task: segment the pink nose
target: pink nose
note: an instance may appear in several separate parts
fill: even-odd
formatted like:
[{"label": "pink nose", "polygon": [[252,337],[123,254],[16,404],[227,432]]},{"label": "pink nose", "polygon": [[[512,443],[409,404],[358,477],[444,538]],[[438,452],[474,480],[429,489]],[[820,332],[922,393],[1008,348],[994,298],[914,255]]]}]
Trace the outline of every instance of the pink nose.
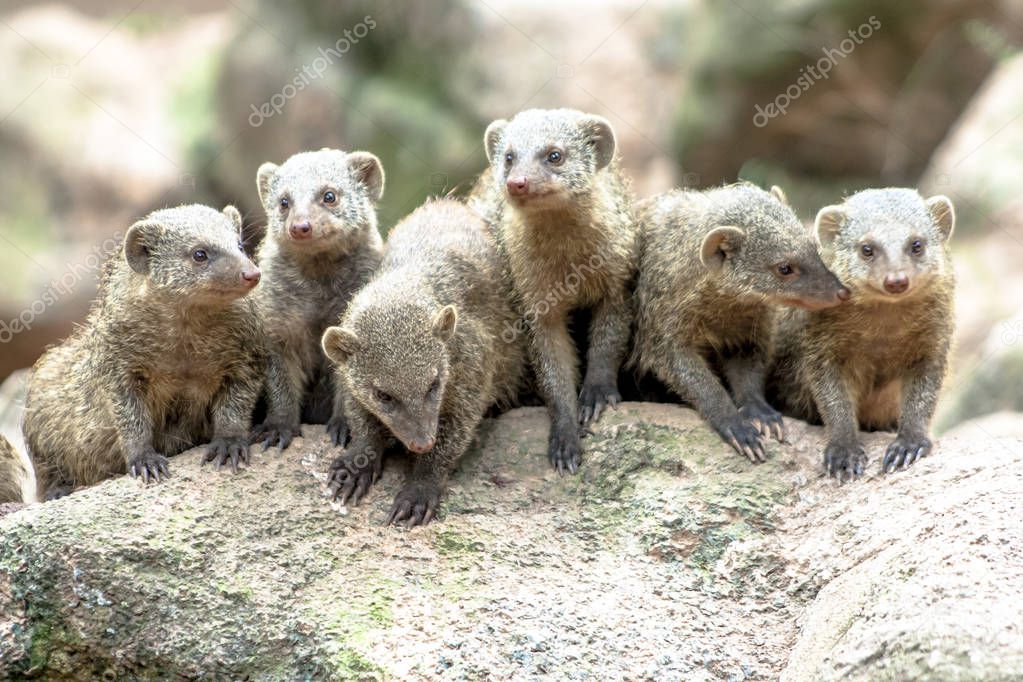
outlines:
[{"label": "pink nose", "polygon": [[883,281],[884,288],[888,293],[895,294],[899,294],[905,292],[909,287],[909,278],[904,273],[888,274]]},{"label": "pink nose", "polygon": [[506,184],[507,189],[510,195],[515,196],[522,196],[528,194],[529,188],[529,180],[524,176],[514,178],[509,178]]},{"label": "pink nose", "polygon": [[245,285],[251,288],[257,285],[261,278],[261,271],[257,268],[243,270],[241,273],[241,277]]},{"label": "pink nose", "polygon": [[841,301],[845,301],[849,300],[851,294],[849,290],[845,288],[841,288],[837,293],[837,298]]},{"label": "pink nose", "polygon": [[416,439],[408,443],[408,449],[416,454],[425,454],[431,451],[435,444],[435,438],[430,438],[428,439]]},{"label": "pink nose", "polygon": [[304,221],[300,222],[296,222],[291,224],[289,231],[293,239],[309,239],[312,235],[312,227],[310,221]]}]

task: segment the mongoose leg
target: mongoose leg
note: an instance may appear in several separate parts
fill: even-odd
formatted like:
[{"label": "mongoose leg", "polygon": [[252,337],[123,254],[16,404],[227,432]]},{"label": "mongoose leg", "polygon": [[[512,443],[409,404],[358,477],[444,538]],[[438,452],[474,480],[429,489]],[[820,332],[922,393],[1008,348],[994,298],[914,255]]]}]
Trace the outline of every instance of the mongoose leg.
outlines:
[{"label": "mongoose leg", "polygon": [[632,313],[630,302],[623,297],[609,297],[603,300],[595,307],[589,333],[590,344],[587,355],[587,370],[579,397],[580,412],[579,421],[584,426],[599,419],[606,407],[616,407],[621,400],[617,384],[618,372],[625,355],[629,339]]},{"label": "mongoose leg", "polygon": [[824,465],[829,474],[842,482],[854,480],[862,474],[867,462],[866,453],[859,441],[856,410],[849,392],[838,368],[830,361],[815,357],[806,364],[815,368],[815,376],[810,388],[828,434],[828,441],[824,454]]},{"label": "mongoose leg", "polygon": [[230,463],[232,470],[237,473],[239,463],[249,464],[249,450],[248,425],[262,386],[261,376],[252,368],[246,368],[245,374],[231,378],[226,386],[222,389],[213,406],[213,440],[209,445],[201,463],[212,462],[217,470]]},{"label": "mongoose leg", "polygon": [[332,376],[331,380],[334,387],[334,393],[332,414],[326,426],[326,431],[332,442],[336,446],[344,446],[348,441],[350,433],[348,421],[345,416],[345,407],[344,388],[340,384],[336,377]]},{"label": "mongoose leg", "polygon": [[267,368],[266,389],[268,405],[268,413],[265,422],[254,427],[250,439],[251,443],[263,442],[264,452],[271,447],[287,448],[295,437],[301,437],[301,409],[299,397],[303,391],[304,383],[300,367],[288,367],[294,363],[289,363],[279,350],[271,350]]},{"label": "mongoose leg", "polygon": [[928,434],[928,428],[934,413],[942,381],[946,368],[947,348],[942,348],[935,358],[921,364],[909,378],[904,388],[897,438],[887,447],[883,462],[883,470],[887,473],[909,466],[920,458],[928,455],[933,446]]},{"label": "mongoose leg", "polygon": [[767,353],[765,349],[753,348],[748,351],[726,358],[723,363],[723,372],[731,389],[735,404],[739,406],[739,414],[759,429],[762,436],[773,437],[782,443],[785,439],[785,428],[781,413],[768,404],[764,395],[767,367]]},{"label": "mongoose leg", "polygon": [[657,370],[657,376],[697,410],[718,434],[739,453],[755,463],[766,461],[766,457],[759,429],[740,414],[728,393],[702,355],[695,351],[684,347],[678,347],[670,351],[666,370]]},{"label": "mongoose leg", "polygon": [[121,436],[127,471],[132,477],[141,478],[144,483],[157,482],[169,475],[168,459],[153,448],[153,424],[152,419],[135,386],[123,386],[115,398],[115,410],[118,429]]},{"label": "mongoose leg", "polygon": [[539,390],[551,416],[551,425],[548,454],[550,462],[559,473],[577,473],[581,458],[581,445],[577,416],[578,412],[576,396],[577,374],[577,354],[568,331],[565,316],[552,316],[539,320],[533,330],[531,342]]},{"label": "mongoose leg", "polygon": [[383,425],[367,411],[350,400],[347,408],[352,417],[352,440],[344,453],[333,460],[330,466],[330,471],[328,480],[334,499],[344,505],[349,503],[358,504],[368,491],[371,485],[379,479],[381,472],[386,439]]}]

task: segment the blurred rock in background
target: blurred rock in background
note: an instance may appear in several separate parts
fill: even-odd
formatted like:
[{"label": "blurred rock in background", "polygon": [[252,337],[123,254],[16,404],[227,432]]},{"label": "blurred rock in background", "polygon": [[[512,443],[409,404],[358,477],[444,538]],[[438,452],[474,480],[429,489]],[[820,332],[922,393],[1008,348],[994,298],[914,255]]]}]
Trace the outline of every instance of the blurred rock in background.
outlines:
[{"label": "blurred rock in background", "polygon": [[0,92],[0,327],[0,377],[31,364],[42,349],[67,334],[84,315],[95,290],[94,254],[148,210],[179,202],[236,203],[247,217],[250,249],[260,240],[263,217],[253,181],[258,164],[322,146],[369,149],[381,157],[388,179],[379,214],[384,231],[428,196],[464,192],[486,164],[480,139],[487,122],[525,108],[567,106],[605,114],[616,127],[623,162],[641,197],[678,185],[704,187],[738,178],[784,185],[799,214],[809,221],[817,209],[867,185],[906,184],[953,196],[961,218],[953,247],[961,283],[956,368],[975,365],[993,324],[1016,313],[1023,283],[1023,225],[1016,183],[1021,171],[1023,0],[917,0],[895,4],[872,0],[803,0],[787,3],[636,0],[546,2],[541,0],[428,0],[416,3],[190,0],[170,5],[124,0],[43,4],[18,0],[0,9],[0,54],[5,86]]}]

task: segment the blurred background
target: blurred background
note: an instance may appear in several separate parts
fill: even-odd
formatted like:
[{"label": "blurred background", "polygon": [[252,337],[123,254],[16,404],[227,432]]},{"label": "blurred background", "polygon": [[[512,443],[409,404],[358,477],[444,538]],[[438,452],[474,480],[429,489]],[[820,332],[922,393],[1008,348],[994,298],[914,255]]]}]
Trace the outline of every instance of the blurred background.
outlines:
[{"label": "blurred background", "polygon": [[[262,216],[254,181],[259,163],[326,146],[373,151],[382,159],[388,179],[379,214],[384,231],[430,195],[464,192],[486,163],[480,139],[488,122],[528,107],[572,107],[605,115],[617,129],[621,157],[640,197],[678,186],[705,187],[741,178],[784,187],[798,213],[809,222],[819,207],[867,186],[908,185],[953,197],[961,218],[952,244],[959,276],[958,343],[938,425],[943,428],[967,417],[1002,410],[1023,411],[1023,159],[1023,0],[805,0],[637,1],[445,0],[276,3],[268,0],[87,0],[57,4],[6,0],[0,14],[0,378],[32,364],[44,347],[67,335],[87,313],[99,264],[133,220],[156,208],[186,202],[237,205],[246,217],[250,247],[260,240]],[[15,400],[24,375],[15,375],[0,391],[0,413]]]}]

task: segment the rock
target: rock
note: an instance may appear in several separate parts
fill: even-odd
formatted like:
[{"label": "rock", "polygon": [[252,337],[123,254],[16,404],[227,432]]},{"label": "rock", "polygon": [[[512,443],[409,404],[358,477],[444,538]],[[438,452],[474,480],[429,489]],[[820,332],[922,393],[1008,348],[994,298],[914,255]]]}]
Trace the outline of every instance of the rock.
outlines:
[{"label": "rock", "polygon": [[0,676],[83,679],[147,676],[276,679],[525,678],[549,673],[555,678],[746,679],[819,679],[845,674],[852,678],[966,678],[973,664],[996,680],[1022,674],[1019,624],[1005,619],[1023,594],[1023,544],[1018,519],[1020,444],[945,438],[937,454],[894,476],[876,473],[886,434],[865,435],[873,465],[867,479],[841,487],[820,475],[821,429],[790,421],[790,445],[770,444],[771,461],[756,467],[736,457],[688,408],[630,402],[604,418],[587,444],[585,467],[576,477],[557,477],[545,462],[547,420],[543,408],[521,408],[482,425],[479,440],[453,479],[440,522],[412,531],[380,526],[403,475],[401,459],[388,462],[383,477],[360,508],[340,508],[325,498],[325,471],[333,450],[317,426],[285,452],[255,453],[251,467],[238,474],[200,470],[198,450],[173,458],[171,480],[148,488],[124,477],[0,519]]},{"label": "rock", "polygon": [[980,91],[962,114],[948,137],[935,152],[920,185],[928,193],[946,193],[956,202],[959,227],[968,232],[993,232],[1003,221],[1002,212],[1020,197],[1016,180],[1023,171],[1023,160],[1018,151],[1023,145],[1023,127],[1017,121],[1023,102],[1023,54],[1018,52],[1013,57],[1005,59],[988,78]]}]

